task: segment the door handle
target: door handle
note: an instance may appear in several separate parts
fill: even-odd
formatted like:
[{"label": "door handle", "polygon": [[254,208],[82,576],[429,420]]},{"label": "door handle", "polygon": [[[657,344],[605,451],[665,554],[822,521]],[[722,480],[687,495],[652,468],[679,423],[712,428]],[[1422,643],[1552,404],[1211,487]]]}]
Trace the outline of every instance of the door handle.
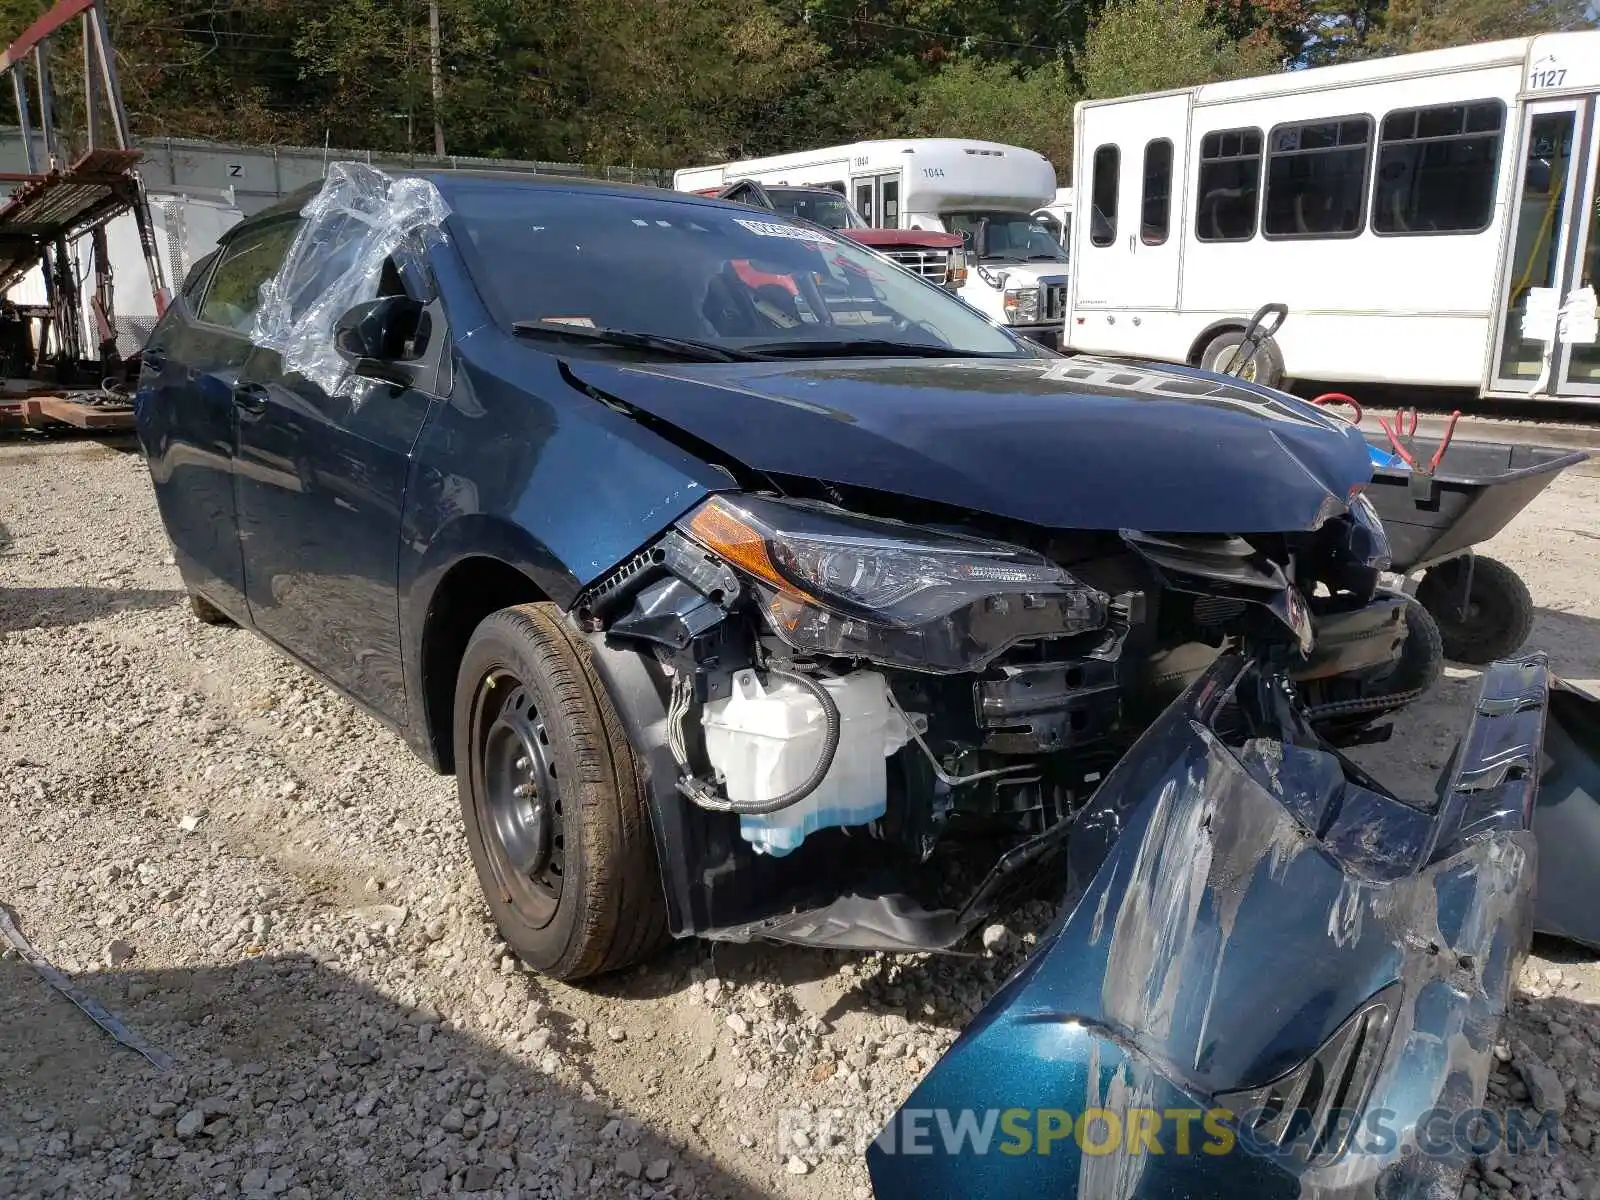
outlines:
[{"label": "door handle", "polygon": [[233,402],[242,413],[254,416],[264,413],[267,405],[268,397],[266,389],[258,384],[236,384],[233,389]]},{"label": "door handle", "polygon": [[167,360],[166,351],[152,348],[144,350],[140,356],[142,364],[145,368],[158,372],[164,368]]}]

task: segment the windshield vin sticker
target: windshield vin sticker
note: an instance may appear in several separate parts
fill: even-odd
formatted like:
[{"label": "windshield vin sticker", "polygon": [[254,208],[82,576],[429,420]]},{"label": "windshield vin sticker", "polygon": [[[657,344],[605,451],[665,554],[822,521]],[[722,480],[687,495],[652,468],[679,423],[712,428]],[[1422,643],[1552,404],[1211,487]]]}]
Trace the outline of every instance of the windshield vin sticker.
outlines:
[{"label": "windshield vin sticker", "polygon": [[776,222],[742,219],[735,219],[736,224],[759,236],[780,238],[810,242],[831,243],[831,239],[817,232]]}]

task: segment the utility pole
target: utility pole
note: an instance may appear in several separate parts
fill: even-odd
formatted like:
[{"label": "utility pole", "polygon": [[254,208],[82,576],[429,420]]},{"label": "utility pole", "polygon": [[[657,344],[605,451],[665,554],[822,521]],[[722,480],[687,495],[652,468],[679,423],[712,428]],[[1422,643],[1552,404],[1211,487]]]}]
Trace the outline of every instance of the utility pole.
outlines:
[{"label": "utility pole", "polygon": [[439,0],[429,0],[430,42],[430,63],[434,128],[434,153],[442,158],[446,151],[442,114],[442,95]]}]

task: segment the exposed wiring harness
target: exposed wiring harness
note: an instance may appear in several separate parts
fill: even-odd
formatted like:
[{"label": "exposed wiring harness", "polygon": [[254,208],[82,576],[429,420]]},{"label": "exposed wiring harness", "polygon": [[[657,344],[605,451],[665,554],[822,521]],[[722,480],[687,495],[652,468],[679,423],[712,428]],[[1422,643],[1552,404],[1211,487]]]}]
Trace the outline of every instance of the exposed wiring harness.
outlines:
[{"label": "exposed wiring harness", "polygon": [[668,719],[668,746],[683,773],[676,786],[694,803],[711,811],[735,813],[754,816],[767,815],[794,805],[817,789],[833,765],[841,733],[841,718],[835,701],[819,681],[807,675],[768,666],[765,671],[769,676],[789,680],[806,691],[821,704],[824,720],[824,741],[817,762],[808,776],[793,788],[764,802],[741,804],[719,794],[712,785],[695,775],[689,762],[684,724],[693,705],[693,683],[689,676],[681,672],[674,676]]}]

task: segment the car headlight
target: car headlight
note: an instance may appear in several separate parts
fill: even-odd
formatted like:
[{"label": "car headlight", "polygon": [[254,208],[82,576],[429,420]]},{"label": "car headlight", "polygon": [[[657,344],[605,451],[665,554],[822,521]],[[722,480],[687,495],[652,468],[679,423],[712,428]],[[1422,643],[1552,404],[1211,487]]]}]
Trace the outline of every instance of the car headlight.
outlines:
[{"label": "car headlight", "polygon": [[1383,523],[1370,499],[1364,492],[1358,492],[1352,498],[1349,506],[1353,523],[1351,546],[1352,553],[1365,565],[1383,571],[1389,570],[1392,562],[1392,549]]},{"label": "car headlight", "polygon": [[1026,288],[1022,289],[1009,289],[1004,293],[1003,306],[1007,321],[1014,324],[1034,322],[1038,320],[1039,306],[1039,288]]},{"label": "car headlight", "polygon": [[867,659],[921,671],[948,673],[978,670],[1017,642],[1090,631],[1106,624],[1108,598],[1041,556],[1015,546],[852,515],[830,507],[745,496],[718,496],[710,498],[678,525],[682,532],[741,572],[754,586],[770,628],[784,642],[801,652]]}]

